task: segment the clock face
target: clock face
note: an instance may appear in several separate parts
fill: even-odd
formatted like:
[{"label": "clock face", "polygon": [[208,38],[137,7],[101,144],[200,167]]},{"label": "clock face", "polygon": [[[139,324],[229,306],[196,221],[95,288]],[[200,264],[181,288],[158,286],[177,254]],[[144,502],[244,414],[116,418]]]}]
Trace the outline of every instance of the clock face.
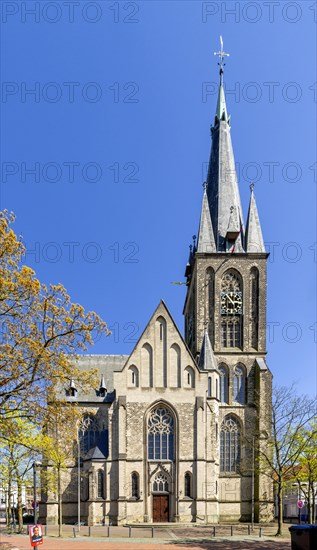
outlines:
[{"label": "clock face", "polygon": [[242,314],[242,292],[238,291],[229,291],[225,292],[221,292],[221,314]]}]

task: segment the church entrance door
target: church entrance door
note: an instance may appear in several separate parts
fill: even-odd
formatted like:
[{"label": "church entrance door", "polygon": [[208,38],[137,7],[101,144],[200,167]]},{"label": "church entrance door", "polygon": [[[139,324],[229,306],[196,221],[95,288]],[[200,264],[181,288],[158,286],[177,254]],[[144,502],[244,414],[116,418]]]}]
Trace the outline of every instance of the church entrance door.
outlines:
[{"label": "church entrance door", "polygon": [[169,495],[153,495],[153,522],[169,522]]}]

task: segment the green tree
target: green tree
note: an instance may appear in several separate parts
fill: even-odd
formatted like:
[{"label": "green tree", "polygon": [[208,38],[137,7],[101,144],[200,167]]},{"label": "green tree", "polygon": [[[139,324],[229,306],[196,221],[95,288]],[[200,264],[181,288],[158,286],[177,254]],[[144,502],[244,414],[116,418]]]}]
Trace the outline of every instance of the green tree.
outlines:
[{"label": "green tree", "polygon": [[[282,386],[273,388],[272,405],[272,413],[266,424],[270,426],[270,431],[264,445],[261,433],[255,434],[254,443],[258,457],[256,461],[256,469],[261,473],[270,477],[274,483],[276,495],[278,527],[276,535],[283,535],[283,492],[293,473],[295,466],[306,451],[308,443],[307,439],[302,437],[303,432],[314,417],[316,404],[314,399],[304,396],[297,396],[294,384],[289,387]],[[253,443],[252,439],[247,434],[245,438],[251,448]]]},{"label": "green tree", "polygon": [[41,448],[43,461],[42,478],[43,487],[47,497],[51,498],[52,494],[57,496],[58,510],[58,514],[59,536],[62,536],[63,518],[63,507],[64,475],[68,468],[73,465],[78,438],[78,426],[83,412],[74,404],[64,403],[60,401],[51,401],[48,407],[45,423],[45,429],[41,437]]},{"label": "green tree", "polygon": [[3,485],[8,488],[8,501],[12,505],[12,495],[15,489],[17,493],[17,499],[15,503],[15,507],[17,511],[18,527],[19,532],[23,532],[23,505],[22,500],[23,486],[25,489],[26,484],[30,482],[31,476],[30,470],[35,459],[38,455],[37,444],[39,433],[33,423],[24,418],[7,418],[5,426],[7,430],[3,430],[0,439],[1,476]]},{"label": "green tree", "polygon": [[308,520],[310,524],[315,523],[316,517],[317,480],[317,424],[315,420],[303,429],[298,438],[298,446],[300,450],[297,463],[294,466],[292,473],[292,478],[297,484],[307,503],[308,513]]}]

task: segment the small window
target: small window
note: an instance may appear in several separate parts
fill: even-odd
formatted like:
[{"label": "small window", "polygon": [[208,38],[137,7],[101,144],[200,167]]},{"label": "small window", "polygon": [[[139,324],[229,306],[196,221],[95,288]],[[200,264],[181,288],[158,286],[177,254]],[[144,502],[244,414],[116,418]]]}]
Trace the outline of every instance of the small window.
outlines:
[{"label": "small window", "polygon": [[192,367],[188,366],[185,370],[185,387],[190,388],[195,388],[195,375],[194,371]]},{"label": "small window", "polygon": [[129,367],[129,386],[132,387],[139,387],[139,372],[137,367],[133,365]]},{"label": "small window", "polygon": [[212,381],[211,377],[208,377],[208,397],[212,397]]},{"label": "small window", "polygon": [[98,471],[97,484],[97,492],[98,498],[100,498],[104,499],[104,475],[102,470],[100,470]]},{"label": "small window", "polygon": [[135,471],[131,476],[131,492],[132,498],[134,498],[138,499],[139,497],[139,476]]},{"label": "small window", "polygon": [[188,471],[185,475],[184,480],[184,493],[185,497],[187,497],[191,498],[192,494],[191,487],[191,475]]}]

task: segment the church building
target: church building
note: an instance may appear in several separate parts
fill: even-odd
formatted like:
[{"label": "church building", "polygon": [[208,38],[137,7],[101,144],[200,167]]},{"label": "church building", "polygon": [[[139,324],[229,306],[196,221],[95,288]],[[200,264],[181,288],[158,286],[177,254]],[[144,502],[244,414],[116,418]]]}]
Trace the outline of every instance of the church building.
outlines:
[{"label": "church building", "polygon": [[[211,132],[212,142],[207,181],[204,185],[198,235],[191,249],[185,272],[187,291],[184,307],[185,333],[183,337],[164,302],[161,300],[130,355],[85,355],[78,360],[81,369],[97,368],[100,376],[100,386],[85,394],[76,388],[76,379],[61,390],[60,398],[80,404],[83,411],[83,426],[80,434],[80,449],[74,449],[74,462],[65,472],[63,502],[63,522],[77,522],[77,487],[79,471],[81,478],[81,519],[87,524],[165,523],[174,522],[207,524],[222,521],[251,521],[253,512],[255,521],[265,522],[273,520],[273,500],[272,483],[257,466],[258,450],[267,445],[270,434],[272,376],[266,362],[266,278],[267,258],[254,193],[252,185],[246,225],[244,221],[235,166],[223,80],[225,54],[221,47],[219,93]],[[53,495],[47,495],[41,509],[41,514],[47,523],[57,523],[59,505]]]}]

